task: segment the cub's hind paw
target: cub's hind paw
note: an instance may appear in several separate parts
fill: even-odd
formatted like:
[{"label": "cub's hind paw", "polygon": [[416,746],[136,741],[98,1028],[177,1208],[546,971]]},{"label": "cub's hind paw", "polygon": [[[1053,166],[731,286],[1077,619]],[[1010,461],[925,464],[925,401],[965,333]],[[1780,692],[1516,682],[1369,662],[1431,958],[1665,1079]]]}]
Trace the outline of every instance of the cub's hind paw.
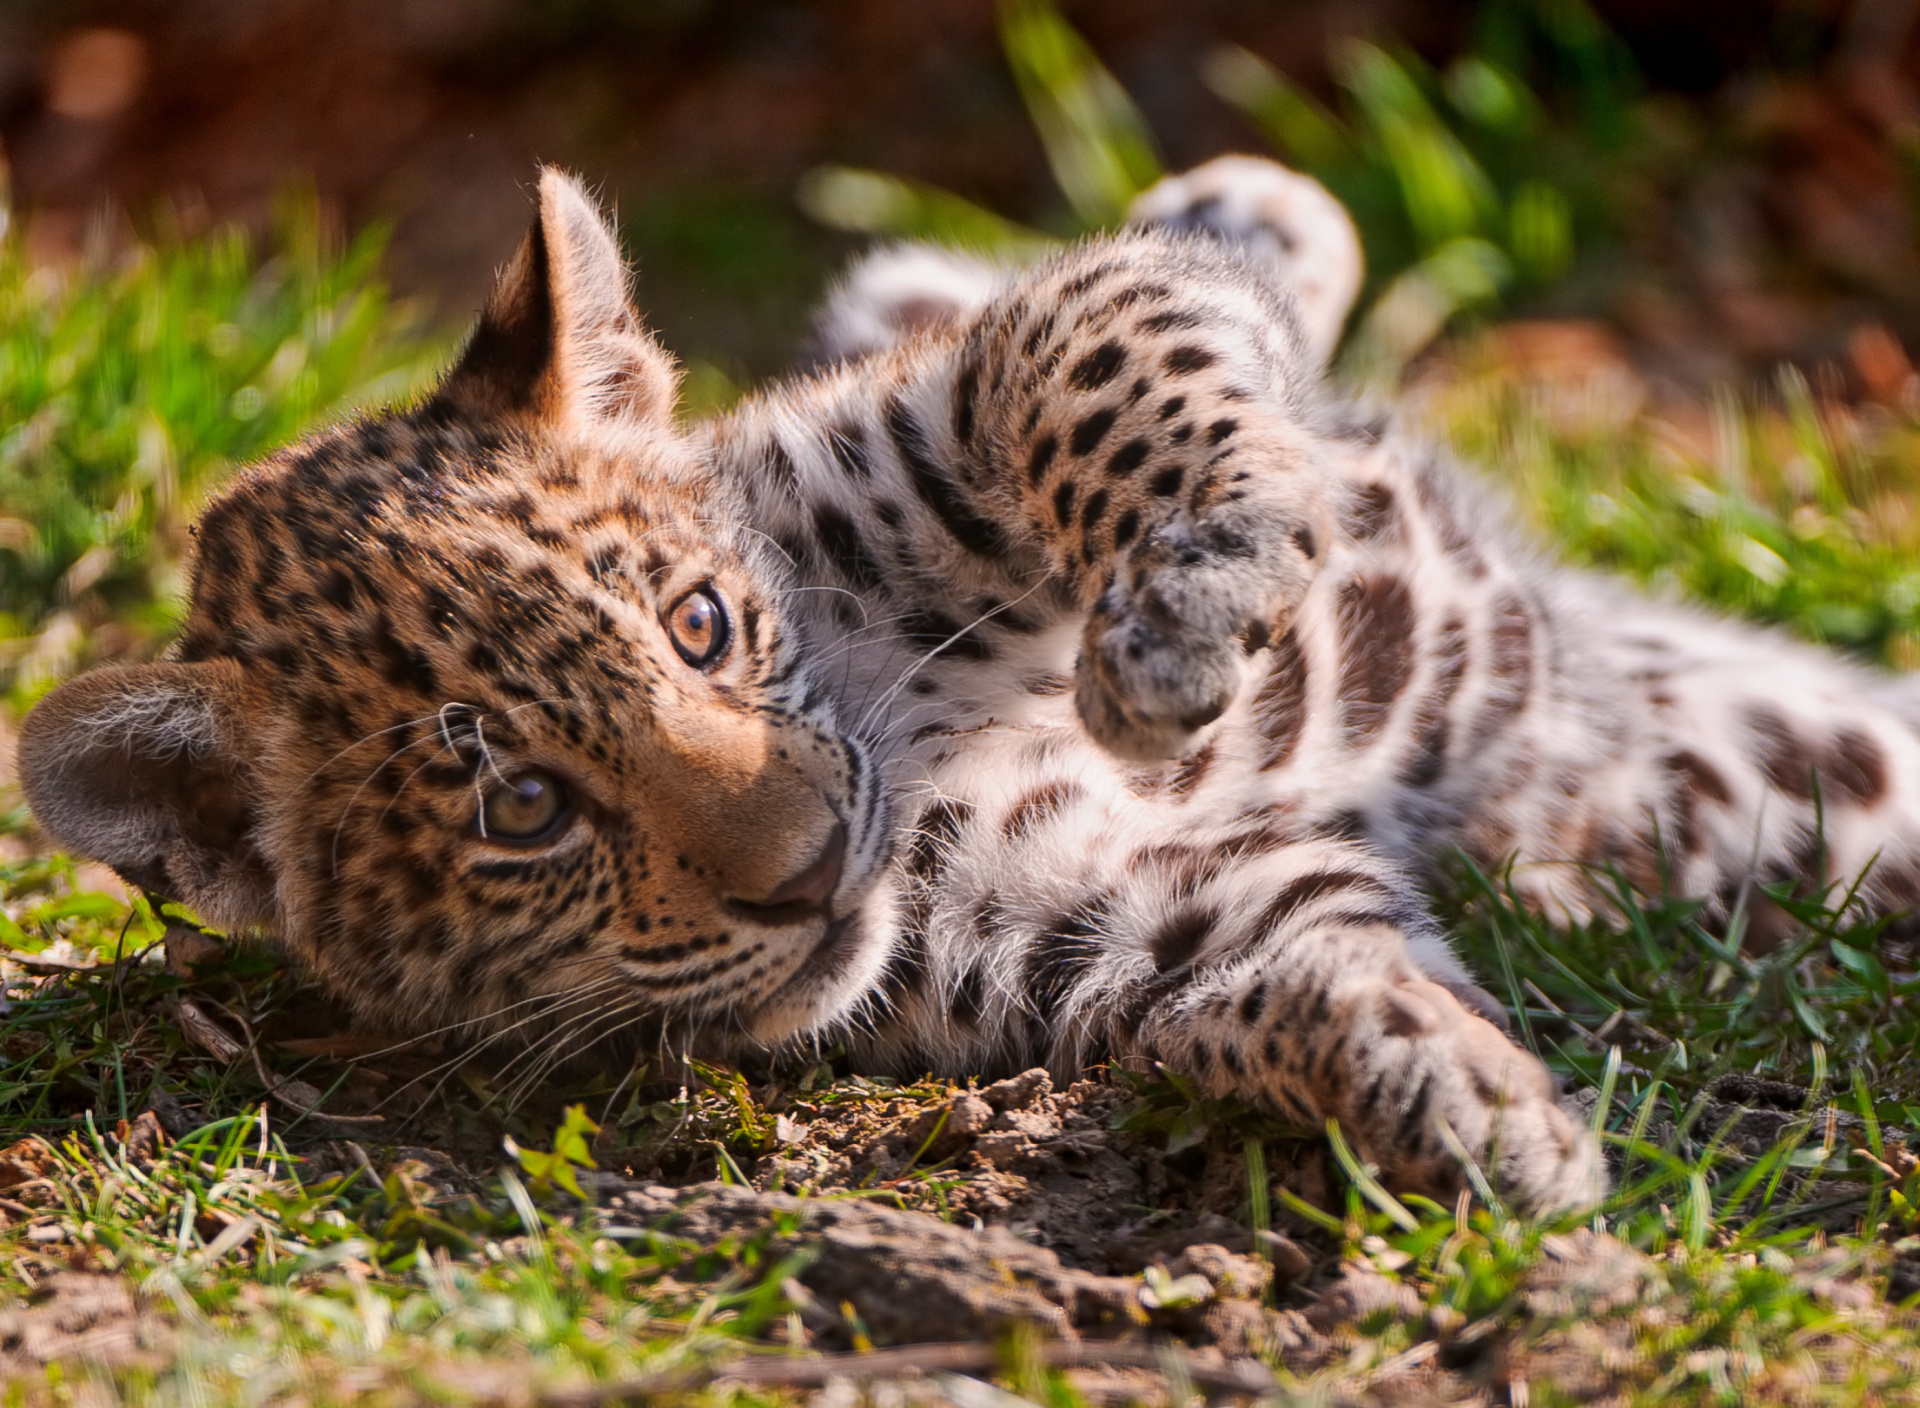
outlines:
[{"label": "cub's hind paw", "polygon": [[1292,293],[1311,352],[1320,365],[1330,359],[1362,282],[1365,267],[1357,232],[1343,205],[1316,182],[1263,157],[1225,156],[1160,182],[1137,198],[1129,211],[1130,224],[1206,233],[1239,248],[1277,284]]},{"label": "cub's hind paw", "polygon": [[1522,1212],[1545,1214],[1593,1206],[1605,1195],[1607,1179],[1599,1148],[1591,1133],[1558,1106],[1552,1077],[1536,1057],[1516,1046],[1489,1021],[1466,1010],[1451,992],[1429,981],[1395,983],[1380,994],[1378,1034],[1369,1045],[1372,1074],[1363,1089],[1398,1091],[1398,1098],[1364,1098],[1355,1113],[1364,1150],[1402,1187],[1447,1199],[1469,1180],[1462,1154],[1477,1166],[1497,1195]]},{"label": "cub's hind paw", "polygon": [[1462,1009],[1448,992],[1449,1025],[1461,1069],[1441,1110],[1500,1196],[1524,1212],[1543,1214],[1593,1206],[1605,1193],[1607,1181],[1600,1150],[1590,1131],[1570,1118],[1558,1103],[1553,1079],[1537,1057],[1515,1045],[1506,1034],[1484,1018]]}]

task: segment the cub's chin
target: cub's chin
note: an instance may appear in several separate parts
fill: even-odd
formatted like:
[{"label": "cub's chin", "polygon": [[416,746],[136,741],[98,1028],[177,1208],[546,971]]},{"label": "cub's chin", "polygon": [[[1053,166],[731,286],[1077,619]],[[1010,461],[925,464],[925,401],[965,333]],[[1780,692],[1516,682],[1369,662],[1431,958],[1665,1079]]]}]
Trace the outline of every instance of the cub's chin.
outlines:
[{"label": "cub's chin", "polygon": [[885,888],[866,894],[848,912],[833,920],[808,954],[789,977],[762,1002],[740,1013],[740,1021],[751,1039],[764,1047],[773,1048],[815,1035],[852,1016],[879,992],[883,973],[897,946],[896,897]]}]

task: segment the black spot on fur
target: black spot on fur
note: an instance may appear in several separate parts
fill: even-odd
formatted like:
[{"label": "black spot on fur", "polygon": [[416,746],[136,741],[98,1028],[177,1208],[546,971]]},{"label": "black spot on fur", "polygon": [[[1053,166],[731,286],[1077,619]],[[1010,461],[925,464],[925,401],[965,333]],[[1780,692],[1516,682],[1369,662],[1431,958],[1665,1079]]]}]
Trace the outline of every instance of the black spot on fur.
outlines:
[{"label": "black spot on fur", "polygon": [[1117,412],[1110,408],[1102,408],[1089,414],[1075,426],[1069,444],[1070,452],[1077,457],[1084,457],[1099,445],[1111,428],[1117,416]]},{"label": "black spot on fur", "polygon": [[1009,811],[1001,827],[1002,837],[1010,842],[1017,840],[1084,796],[1084,790],[1079,784],[1069,780],[1055,780],[1039,787],[1021,797]]},{"label": "black spot on fur", "polygon": [[1306,722],[1307,698],[1307,669],[1304,655],[1293,632],[1289,631],[1274,642],[1269,672],[1254,699],[1252,709],[1256,725],[1267,746],[1259,767],[1263,771],[1280,768],[1293,756]]},{"label": "black spot on fur", "polygon": [[1089,291],[1100,282],[1112,274],[1118,266],[1111,260],[1096,265],[1061,286],[1060,295],[1068,299],[1075,298]]},{"label": "black spot on fur", "polygon": [[1188,967],[1214,931],[1220,919],[1218,912],[1210,909],[1193,909],[1182,912],[1166,920],[1148,941],[1148,949],[1159,972],[1166,973]]},{"label": "black spot on fur", "polygon": [[1110,456],[1106,465],[1106,474],[1118,477],[1132,474],[1144,462],[1152,448],[1144,438],[1135,438],[1123,445]]},{"label": "black spot on fur", "polygon": [[1189,344],[1171,349],[1162,359],[1162,366],[1170,375],[1184,375],[1203,370],[1213,365],[1218,359],[1215,353],[1201,346]]},{"label": "black spot on fur", "polygon": [[1023,343],[1023,353],[1026,358],[1033,359],[1041,345],[1052,333],[1055,323],[1054,315],[1050,313],[1042,317],[1030,330]]},{"label": "black spot on fur", "polygon": [[1711,804],[1726,805],[1732,800],[1731,789],[1718,769],[1692,750],[1680,749],[1663,759],[1665,768],[1672,780],[1670,797],[1672,820],[1662,839],[1668,849],[1684,857],[1696,856],[1702,849],[1705,837],[1700,814],[1703,806]]},{"label": "black spot on fur", "polygon": [[1264,1013],[1267,1000],[1267,989],[1265,981],[1255,981],[1243,996],[1238,1006],[1238,1014],[1242,1022],[1251,1025],[1257,1022]]},{"label": "black spot on fur", "polygon": [[992,645],[979,635],[977,628],[970,630],[954,619],[931,609],[927,608],[909,614],[900,621],[900,628],[905,639],[925,654],[986,661],[993,658]]},{"label": "black spot on fur", "polygon": [[974,512],[932,459],[922,429],[902,400],[896,396],[888,402],[885,415],[887,428],[918,495],[947,531],[963,546],[981,556],[998,556],[1004,554],[1008,545],[998,526]]},{"label": "black spot on fur", "polygon": [[855,525],[846,515],[827,505],[817,505],[814,511],[814,522],[819,538],[831,560],[847,579],[859,585],[871,588],[881,585],[882,575],[879,566],[867,551]]},{"label": "black spot on fur", "polygon": [[770,438],[767,449],[766,465],[769,475],[789,494],[797,493],[798,479],[797,469],[789,452],[779,440]]},{"label": "black spot on fur", "polygon": [[1348,534],[1357,541],[1369,541],[1394,535],[1398,529],[1397,508],[1392,490],[1384,484],[1368,484],[1361,488],[1348,506],[1344,525]]},{"label": "black spot on fur", "polygon": [[1450,706],[1465,676],[1467,662],[1465,629],[1459,617],[1449,617],[1442,625],[1430,653],[1433,675],[1432,683],[1416,710],[1410,732],[1410,750],[1399,775],[1405,784],[1418,788],[1430,787],[1444,772],[1451,729]]},{"label": "black spot on fur", "polygon": [[1487,569],[1471,539],[1461,526],[1448,500],[1437,466],[1430,463],[1424,466],[1416,478],[1415,485],[1420,502],[1427,512],[1447,553],[1461,563],[1474,578],[1484,577]]},{"label": "black spot on fur", "polygon": [[1107,340],[1086,354],[1076,362],[1069,373],[1068,384],[1078,391],[1092,391],[1106,385],[1118,372],[1126,361],[1126,351],[1118,341]]},{"label": "black spot on fur", "polygon": [[1053,497],[1053,503],[1056,521],[1064,528],[1071,523],[1074,505],[1077,493],[1077,483],[1070,479],[1065,479],[1056,487]]},{"label": "black spot on fur", "polygon": [[1137,325],[1141,333],[1160,334],[1173,331],[1189,330],[1200,325],[1203,320],[1199,314],[1186,310],[1164,310],[1141,319]]},{"label": "black spot on fur", "polygon": [[955,987],[950,1006],[950,1014],[954,1020],[964,1025],[973,1026],[979,1023],[985,1011],[985,977],[979,968],[968,968],[962,975]]},{"label": "black spot on fur", "polygon": [[1488,668],[1489,681],[1481,714],[1472,734],[1477,745],[1490,739],[1524,708],[1531,691],[1533,663],[1532,620],[1524,602],[1513,592],[1502,592],[1494,604],[1494,619],[1487,638],[1489,655]]},{"label": "black spot on fur", "polygon": [[[1349,869],[1306,873],[1288,882],[1267,906],[1256,925],[1256,932],[1263,935],[1313,901],[1335,894],[1370,899],[1384,897],[1387,892],[1378,878],[1364,872]],[[1315,922],[1333,924],[1338,917],[1330,917]]]},{"label": "black spot on fur", "polygon": [[903,869],[912,883],[903,909],[902,924],[910,932],[925,933],[932,896],[951,857],[956,842],[972,818],[973,809],[969,804],[955,800],[942,800],[934,803],[922,813],[908,846]]},{"label": "black spot on fur", "polygon": [[1155,496],[1170,497],[1179,493],[1184,483],[1185,471],[1182,466],[1175,465],[1158,473],[1149,483],[1149,489]]},{"label": "black spot on fur", "polygon": [[830,427],[826,433],[826,443],[835,462],[849,477],[865,481],[871,477],[871,468],[862,427],[854,422]]},{"label": "black spot on fur", "polygon": [[1036,937],[1027,957],[1024,974],[1026,993],[1044,1039],[1052,1037],[1052,1018],[1073,987],[1093,966],[1102,951],[1101,936],[1107,916],[1107,901],[1095,898],[1057,919]]},{"label": "black spot on fur", "polygon": [[1695,752],[1683,749],[1676,752],[1667,759],[1667,766],[1693,794],[1723,806],[1732,803],[1733,797],[1732,790],[1719,770]]},{"label": "black spot on fur", "polygon": [[1029,482],[1033,487],[1038,487],[1056,455],[1058,448],[1058,437],[1050,433],[1035,444],[1030,456],[1027,470]]},{"label": "black spot on fur", "polygon": [[1807,744],[1782,713],[1771,705],[1757,703],[1747,710],[1747,722],[1758,746],[1756,760],[1771,785],[1786,795],[1805,800],[1812,797],[1815,759]]},{"label": "black spot on fur", "polygon": [[1839,796],[1864,806],[1872,806],[1883,798],[1888,788],[1887,760],[1879,745],[1865,733],[1848,725],[1838,731],[1826,759],[1825,774],[1833,789]]},{"label": "black spot on fur", "polygon": [[878,991],[893,1004],[897,1005],[926,992],[930,986],[931,976],[925,933],[919,929],[910,928],[903,931],[898,945],[883,969],[877,983]]},{"label": "black spot on fur", "polygon": [[970,446],[973,437],[975,411],[974,401],[980,366],[970,359],[963,368],[957,380],[955,389],[954,430],[956,441],[963,447]]}]

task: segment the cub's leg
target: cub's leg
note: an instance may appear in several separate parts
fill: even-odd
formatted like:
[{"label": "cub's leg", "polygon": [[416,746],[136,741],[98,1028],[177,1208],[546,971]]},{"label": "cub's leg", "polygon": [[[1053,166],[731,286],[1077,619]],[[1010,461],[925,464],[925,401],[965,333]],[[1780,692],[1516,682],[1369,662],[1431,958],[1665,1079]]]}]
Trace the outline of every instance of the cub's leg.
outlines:
[{"label": "cub's leg", "polygon": [[1421,898],[1398,869],[1356,843],[1296,834],[1281,826],[1175,830],[1158,808],[1122,808],[1087,791],[1052,788],[1019,797],[940,802],[920,821],[901,909],[912,925],[881,989],[875,1023],[852,1038],[857,1058],[903,1071],[1007,1069],[1042,1060],[1065,1077],[1108,1058],[1141,1068],[1159,1060],[1216,1096],[1236,1092],[1313,1131],[1333,1120],[1392,1187],[1449,1197],[1465,1180],[1443,1124],[1513,1202],[1536,1210],[1591,1204],[1605,1191],[1595,1142],[1557,1107],[1546,1069],[1467,1005],[1478,994],[1423,912]]},{"label": "cub's leg", "polygon": [[1041,528],[1052,563],[1091,605],[1075,693],[1081,718],[1098,741],[1121,757],[1143,760],[1188,754],[1250,679],[1250,656],[1285,630],[1330,544],[1341,491],[1319,431],[1319,376],[1360,285],[1358,237],[1340,204],[1310,179],[1256,158],[1223,158],[1162,182],[1136,200],[1128,225],[1151,236],[1077,250],[1028,276],[974,324],[955,389],[978,469],[989,471],[978,486],[1007,515]]},{"label": "cub's leg", "polygon": [[[1881,914],[1920,906],[1920,736],[1897,710],[1911,684],[1896,684],[1812,648],[1739,624],[1644,606],[1598,640],[1649,722],[1642,747],[1595,770],[1556,828],[1574,859],[1619,868],[1645,890],[1709,897],[1723,918],[1753,884],[1791,883],[1802,895],[1824,894],[1836,901],[1858,882],[1858,898],[1866,911]],[[1777,938],[1786,920],[1760,897],[1748,894],[1759,942]]]},{"label": "cub's leg", "polygon": [[[1312,183],[1268,162],[1214,163],[1143,195],[1133,231],[1068,249],[1027,271],[1006,272],[912,245],[886,249],[852,271],[818,319],[818,344],[831,359],[892,349],[893,357],[834,367],[819,382],[846,410],[830,428],[767,446],[768,427],[724,429],[720,453],[739,465],[786,467],[770,479],[750,473],[775,536],[789,519],[833,522],[836,555],[853,590],[878,588],[946,613],[951,600],[1017,601],[1019,620],[1078,614],[1086,619],[1075,701],[1090,733],[1116,755],[1146,761],[1189,754],[1252,677],[1259,648],[1283,633],[1330,545],[1339,489],[1323,437],[1319,371],[1357,279],[1357,245],[1336,204]],[[925,516],[850,507],[850,503],[924,505]],[[1310,273],[1332,279],[1298,298],[1293,284]],[[971,645],[990,650],[995,625],[983,619]]]},{"label": "cub's leg", "polygon": [[1605,1193],[1605,1178],[1592,1137],[1557,1107],[1552,1079],[1538,1060],[1461,1001],[1464,985],[1435,983],[1414,960],[1407,927],[1363,904],[1348,911],[1332,905],[1261,928],[1266,912],[1225,925],[1220,958],[1179,976],[1133,1027],[1131,1012],[1111,1035],[1122,1061],[1158,1060],[1192,1075],[1209,1094],[1238,1093],[1314,1128],[1334,1119],[1364,1156],[1381,1167],[1391,1186],[1444,1199],[1461,1187],[1464,1172],[1442,1124],[1486,1171],[1500,1195],[1535,1212],[1590,1205]]},{"label": "cub's leg", "polygon": [[975,323],[931,412],[952,427],[956,491],[1011,542],[1037,550],[1061,587],[1086,613],[1075,693],[1080,718],[1095,739],[1118,756],[1143,762],[1191,753],[1254,675],[1254,654],[1285,631],[1322,563],[1331,539],[1338,486],[1319,426],[1316,370],[1307,359],[1290,305],[1242,264],[1199,242],[1133,235],[1080,247],[1026,276]]}]

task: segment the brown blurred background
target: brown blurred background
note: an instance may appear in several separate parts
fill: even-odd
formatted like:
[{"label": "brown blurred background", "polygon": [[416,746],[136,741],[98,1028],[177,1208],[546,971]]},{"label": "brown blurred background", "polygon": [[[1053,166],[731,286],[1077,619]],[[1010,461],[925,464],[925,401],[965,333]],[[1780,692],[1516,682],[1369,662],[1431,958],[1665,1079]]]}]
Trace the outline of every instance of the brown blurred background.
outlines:
[{"label": "brown blurred background", "polygon": [[[537,160],[585,171],[617,199],[650,312],[674,345],[750,377],[789,357],[811,293],[852,242],[813,226],[793,204],[795,182],[818,162],[850,162],[932,181],[1017,218],[1055,224],[1061,203],[1000,51],[993,0],[469,0],[7,0],[0,7],[0,136],[35,253],[54,260],[80,244],[92,214],[110,206],[140,225],[165,208],[191,224],[211,217],[260,224],[288,184],[309,180],[343,226],[392,221],[391,278],[453,320],[470,312],[527,218],[526,190]],[[1690,116],[1694,143],[1717,158],[1660,211],[1654,257],[1718,263],[1682,272],[1675,288],[1717,282],[1705,314],[1734,361],[1841,355],[1864,296],[1904,338],[1920,332],[1904,309],[1920,283],[1906,198],[1917,112],[1909,82],[1914,0],[1596,0],[1594,8],[1627,44],[1648,91]],[[1403,42],[1438,65],[1465,46],[1479,7],[1467,0],[1102,0],[1063,7],[1141,106],[1174,168],[1260,140],[1200,79],[1204,56],[1224,40],[1241,43],[1317,93],[1327,93],[1329,43],[1342,34]],[[1617,277],[1606,310],[1648,345],[1689,336],[1694,310],[1662,307],[1664,292],[1624,308]]]}]

